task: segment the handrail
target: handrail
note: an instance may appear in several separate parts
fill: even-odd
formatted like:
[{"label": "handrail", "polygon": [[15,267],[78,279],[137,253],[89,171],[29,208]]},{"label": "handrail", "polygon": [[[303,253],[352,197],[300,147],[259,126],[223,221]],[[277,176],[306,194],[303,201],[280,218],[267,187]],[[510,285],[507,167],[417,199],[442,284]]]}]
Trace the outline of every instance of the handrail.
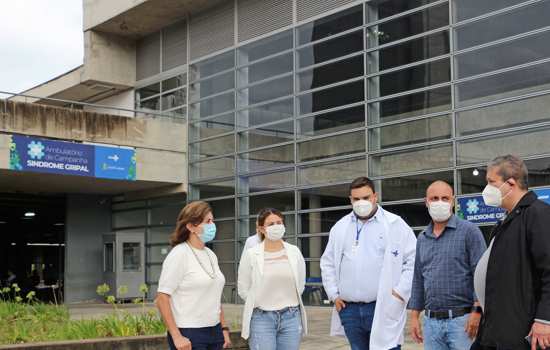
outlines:
[{"label": "handrail", "polygon": [[165,118],[176,119],[181,121],[185,121],[185,117],[177,116],[154,111],[148,111],[124,108],[84,102],[63,99],[47,97],[41,97],[37,96],[18,93],[9,92],[0,90],[0,95],[10,95],[6,98],[0,98],[0,100],[4,100],[8,101],[14,97],[24,97],[25,99],[24,103],[28,103],[26,100],[28,98],[51,101],[56,102],[61,102],[67,104],[61,107],[73,109],[75,105],[106,109],[107,110],[114,110],[118,112],[117,116],[126,117],[131,117],[126,115],[121,115],[120,112],[129,112],[133,113],[136,118],[141,114],[143,118],[144,117],[151,116]]}]

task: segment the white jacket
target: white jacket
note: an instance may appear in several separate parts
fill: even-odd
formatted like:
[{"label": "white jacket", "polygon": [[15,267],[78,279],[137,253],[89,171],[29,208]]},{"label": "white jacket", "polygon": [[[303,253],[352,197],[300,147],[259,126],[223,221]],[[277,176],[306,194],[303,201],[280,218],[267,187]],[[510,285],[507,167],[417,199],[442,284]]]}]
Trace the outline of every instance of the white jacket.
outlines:
[{"label": "white jacket", "polygon": [[[240,262],[238,272],[238,294],[245,302],[242,320],[242,327],[241,336],[245,339],[249,338],[250,323],[255,303],[256,296],[259,291],[263,277],[264,261],[264,242],[263,242],[243,252]],[[305,261],[301,252],[296,246],[283,242],[285,248],[295,281],[296,291],[299,297],[302,323],[302,331],[304,335],[307,334],[307,321],[306,314],[301,295],[304,291],[306,278],[305,273]]]},{"label": "white jacket", "polygon": [[[416,244],[416,238],[412,230],[400,217],[385,210],[380,205],[377,209],[382,211],[383,224],[385,228],[384,237],[386,245],[370,340],[370,350],[388,350],[404,343],[404,331],[406,320],[406,306],[411,294]],[[350,213],[338,221],[331,229],[328,243],[320,262],[323,284],[328,297],[333,301],[339,296],[338,290],[340,269],[344,249],[345,236],[351,232],[356,232],[351,219],[354,214]],[[334,308],[332,316],[331,335],[345,335],[338,313]],[[406,301],[403,302],[392,295],[392,288]]]}]

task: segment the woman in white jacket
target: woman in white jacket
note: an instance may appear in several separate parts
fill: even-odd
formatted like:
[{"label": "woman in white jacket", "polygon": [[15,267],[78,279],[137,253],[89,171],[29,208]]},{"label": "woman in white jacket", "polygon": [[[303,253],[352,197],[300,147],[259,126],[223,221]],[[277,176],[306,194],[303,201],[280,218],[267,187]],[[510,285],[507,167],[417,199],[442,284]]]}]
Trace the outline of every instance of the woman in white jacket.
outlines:
[{"label": "woman in white jacket", "polygon": [[275,209],[268,208],[261,211],[258,218],[258,228],[262,242],[258,245],[245,251],[242,256],[239,267],[238,280],[238,293],[245,302],[243,314],[242,337],[249,340],[250,350],[299,350],[302,335],[307,334],[307,320],[301,296],[305,283],[305,261],[299,249],[295,246],[282,241],[285,231],[284,218],[281,212]]}]

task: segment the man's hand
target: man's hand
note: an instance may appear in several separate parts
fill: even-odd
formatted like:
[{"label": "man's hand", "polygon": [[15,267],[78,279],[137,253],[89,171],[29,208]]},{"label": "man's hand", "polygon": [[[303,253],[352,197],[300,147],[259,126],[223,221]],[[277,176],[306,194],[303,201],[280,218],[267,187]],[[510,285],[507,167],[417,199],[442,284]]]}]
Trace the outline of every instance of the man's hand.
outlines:
[{"label": "man's hand", "polygon": [[392,295],[398,299],[403,302],[405,302],[405,301],[396,291],[392,289]]},{"label": "man's hand", "polygon": [[545,324],[537,322],[535,322],[532,327],[531,331],[529,334],[531,337],[531,350],[537,350],[537,343],[541,349],[545,349],[550,348],[550,325]]},{"label": "man's hand", "polygon": [[223,330],[224,341],[223,348],[224,349],[230,348],[232,346],[231,337],[230,339],[230,334],[229,330]]},{"label": "man's hand", "polygon": [[423,342],[422,328],[420,323],[419,316],[419,312],[417,311],[413,311],[411,317],[410,331],[411,337],[412,338],[414,342],[419,343],[419,344]]},{"label": "man's hand", "polygon": [[339,297],[334,300],[334,303],[337,311],[340,312],[344,307],[345,309],[346,305],[344,301],[340,298]]},{"label": "man's hand", "polygon": [[471,312],[467,322],[466,321],[465,327],[465,331],[471,339],[474,339],[477,335],[477,334],[479,327],[481,316],[482,315],[476,312]]}]

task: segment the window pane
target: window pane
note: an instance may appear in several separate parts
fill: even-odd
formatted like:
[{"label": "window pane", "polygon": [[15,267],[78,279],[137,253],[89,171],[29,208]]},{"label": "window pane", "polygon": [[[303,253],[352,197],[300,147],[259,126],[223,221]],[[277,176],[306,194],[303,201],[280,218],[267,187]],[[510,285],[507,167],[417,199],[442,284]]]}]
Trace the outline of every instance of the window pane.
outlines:
[{"label": "window pane", "polygon": [[448,58],[440,60],[389,73],[369,79],[369,98],[375,98],[395,94],[402,92],[421,88],[450,81],[450,62]]},{"label": "window pane", "polygon": [[189,95],[190,101],[196,101],[202,98],[225,91],[229,90],[234,88],[235,84],[235,78],[233,71],[194,83],[190,84],[189,91]]},{"label": "window pane", "polygon": [[238,138],[238,143],[239,151],[276,144],[294,140],[294,122],[290,121],[277,124],[273,124],[239,133]]},{"label": "window pane", "polygon": [[287,76],[256,85],[249,88],[238,91],[238,98],[239,106],[246,106],[266,102],[281,97],[293,94],[293,80],[292,76]]},{"label": "window pane", "polygon": [[359,102],[364,100],[364,85],[362,80],[360,81],[351,83],[303,95],[299,96],[300,110],[300,114],[306,114],[324,110],[327,109],[354,103]]},{"label": "window pane", "polygon": [[131,227],[138,226],[142,226],[146,225],[147,221],[147,210],[132,210],[134,211],[115,212],[112,216],[112,222],[113,228]]},{"label": "window pane", "polygon": [[539,128],[535,130],[520,131],[497,136],[465,141],[458,143],[458,151],[457,160],[459,164],[464,164],[484,162],[489,160],[500,154],[514,154],[518,156],[523,157],[540,154],[549,153],[550,147],[550,128]]},{"label": "window pane", "polygon": [[350,213],[352,209],[346,209],[342,210],[330,211],[315,212],[309,213],[299,214],[299,218],[301,226],[300,234],[309,234],[328,233],[334,224],[344,216]]},{"label": "window pane", "polygon": [[290,118],[294,116],[294,107],[293,98],[283,100],[252,107],[252,108],[238,112],[238,118],[237,123],[240,128],[246,128]]},{"label": "window pane", "polygon": [[460,106],[468,106],[488,102],[538,91],[545,90],[550,88],[550,63],[547,62],[526,68],[520,69],[462,83],[457,86],[458,101]]},{"label": "window pane", "polygon": [[401,173],[443,168],[449,167],[453,165],[453,152],[451,143],[442,145],[428,146],[420,148],[410,149],[379,155],[375,155],[371,156],[369,166],[369,173],[373,176],[383,176]]},{"label": "window pane", "polygon": [[550,104],[550,95],[543,95],[517,101],[509,102],[478,109],[469,110],[457,113],[457,132],[461,135],[469,135],[483,132],[499,130],[506,128],[528,125],[529,124],[550,121],[550,111],[548,107]]},{"label": "window pane", "polygon": [[391,125],[379,128],[369,130],[369,150],[377,150],[387,148],[403,146],[418,143],[440,140],[450,138],[452,134],[452,123],[451,116],[445,116],[435,117],[404,123]]},{"label": "window pane", "polygon": [[150,211],[151,219],[150,225],[173,225],[176,223],[178,215],[183,206],[181,205],[174,206],[166,206],[153,208],[152,207]]},{"label": "window pane", "polygon": [[160,246],[153,246],[147,247],[147,255],[148,263],[155,263],[159,264],[163,263],[164,260],[168,254],[170,250],[170,247],[167,243],[166,245]]},{"label": "window pane", "polygon": [[536,159],[530,160],[525,161],[528,171],[528,182],[529,186],[533,187],[542,186],[548,186],[550,183],[550,158],[544,158],[540,159]]},{"label": "window pane", "polygon": [[244,46],[238,49],[238,58],[239,66],[241,66],[271,55],[287,50],[292,49],[293,45],[293,39],[292,30],[289,30],[252,43]]},{"label": "window pane", "polygon": [[334,35],[338,33],[343,32],[362,25],[363,23],[363,10],[362,5],[360,5],[323,18],[303,25],[297,29],[298,41],[300,45]]},{"label": "window pane", "polygon": [[235,180],[230,180],[228,181],[224,181],[199,184],[192,185],[193,198],[198,199],[204,199],[214,197],[219,197],[223,196],[234,195],[235,189]]},{"label": "window pane", "polygon": [[433,2],[438,0],[390,0],[388,1],[371,1],[367,3],[367,14],[368,22],[379,20],[405,12],[418,7],[426,5]]},{"label": "window pane", "polygon": [[234,157],[226,157],[213,160],[190,164],[190,174],[191,180],[200,180],[201,178],[226,177],[234,175]]},{"label": "window pane", "polygon": [[160,276],[162,265],[158,264],[154,265],[151,265],[147,266],[147,271],[146,273],[148,281],[149,284],[154,283],[155,287],[151,286],[150,291],[150,293],[155,289],[157,288],[156,283],[157,285],[160,277]]},{"label": "window pane", "polygon": [[136,272],[141,270],[141,243],[137,242],[123,242],[122,251],[123,259],[122,266],[122,271],[127,272]]},{"label": "window pane", "polygon": [[216,229],[216,239],[218,240],[231,239],[235,239],[236,235],[235,234],[235,223],[234,219],[224,220],[219,220],[215,219]]},{"label": "window pane", "polygon": [[450,110],[451,106],[451,87],[444,87],[384,100],[380,102],[372,103],[368,104],[368,116],[369,124],[375,124],[408,118]]},{"label": "window pane", "polygon": [[461,169],[458,171],[459,175],[459,193],[463,194],[474,193],[481,193],[487,184],[486,177],[486,171],[485,167],[477,167],[475,168],[465,169]]},{"label": "window pane", "polygon": [[336,185],[323,187],[304,189],[300,191],[300,209],[304,210],[350,205],[349,192],[349,184],[345,184],[343,185]]},{"label": "window pane", "polygon": [[379,50],[368,53],[367,58],[368,72],[372,73],[428,59],[449,53],[450,44],[448,31],[443,31],[431,35]]},{"label": "window pane", "polygon": [[546,43],[550,42],[550,31],[501,44],[481,49],[456,56],[455,62],[456,66],[456,70],[459,78],[471,76],[527,63],[550,57],[550,46]]},{"label": "window pane", "polygon": [[444,172],[425,174],[410,176],[385,179],[381,180],[381,190],[378,198],[385,202],[394,201],[425,198],[426,190],[429,185],[435,181],[439,180],[444,181],[453,186],[453,171]]},{"label": "window pane", "polygon": [[[226,283],[234,283],[236,282],[235,271],[235,267],[234,263],[220,263],[219,265],[220,269],[226,280]],[[215,251],[217,255],[218,255],[218,251]],[[223,250],[223,247],[218,248]],[[231,293],[226,292],[226,295]],[[225,299],[224,302],[226,302]]]},{"label": "window pane", "polygon": [[364,74],[363,59],[363,55],[326,65],[302,72],[298,74],[298,79],[300,91],[304,91],[350,79],[360,76]]},{"label": "window pane", "polygon": [[239,193],[248,193],[272,190],[293,186],[295,185],[294,176],[294,169],[259,175],[247,176],[240,176]]},{"label": "window pane", "polygon": [[136,90],[137,100],[142,100],[160,93],[160,83],[154,83],[154,84],[141,88],[138,90]]},{"label": "window pane", "polygon": [[152,227],[148,229],[147,239],[147,243],[150,244],[157,244],[159,243],[168,244],[169,242],[170,237],[171,233],[175,230],[175,226],[170,226],[166,227]]},{"label": "window pane", "polygon": [[367,47],[370,48],[385,44],[408,37],[449,25],[449,11],[448,4],[445,3],[407,16],[401,17],[375,26],[367,27]]},{"label": "window pane", "polygon": [[238,87],[246,86],[252,83],[289,72],[293,71],[293,55],[290,51],[290,53],[279,56],[239,69],[238,78]]},{"label": "window pane", "polygon": [[176,76],[163,81],[162,84],[162,90],[165,91],[171,90],[176,88],[181,87],[186,85],[186,76],[187,75],[183,74],[182,75],[178,75]]},{"label": "window pane", "polygon": [[365,126],[365,116],[364,105],[354,107],[327,113],[319,114],[314,116],[302,118],[297,121],[298,125],[298,137],[316,136],[339,131],[342,130]]},{"label": "window pane", "polygon": [[190,127],[189,132],[190,141],[197,141],[204,138],[215,136],[221,134],[230,132],[234,130],[235,120],[234,113],[229,113],[212,118],[204,121],[192,123],[189,124]]},{"label": "window pane", "polygon": [[357,177],[366,175],[366,162],[365,158],[356,158],[354,159],[324,163],[319,165],[305,166],[298,169],[298,180],[300,185],[317,184],[329,183],[334,182],[338,182],[355,179]]},{"label": "window pane", "polygon": [[233,134],[226,136],[190,144],[190,148],[191,158],[193,161],[205,158],[217,156],[224,154],[231,153],[235,151],[235,139]]},{"label": "window pane", "polygon": [[301,68],[351,54],[355,52],[363,50],[363,45],[364,39],[363,30],[362,29],[352,33],[310,46],[297,50],[298,60],[298,66]]},{"label": "window pane", "polygon": [[494,11],[500,10],[500,9],[518,4],[526,0],[501,0],[497,1],[491,0],[453,0],[453,7],[455,14],[455,20],[456,22],[475,17]]},{"label": "window pane", "polygon": [[467,24],[456,29],[456,45],[459,50],[504,38],[548,26],[548,13],[550,13],[550,1],[542,1],[542,2],[526,6],[516,10],[502,14],[490,17],[486,19]]},{"label": "window pane", "polygon": [[195,64],[191,65],[189,71],[190,77],[190,81],[193,81],[204,78],[222,71],[230,69],[234,67],[235,63],[235,56],[233,51],[231,51],[220,55]]},{"label": "window pane", "polygon": [[226,94],[220,95],[197,103],[191,104],[190,109],[190,117],[193,119],[197,119],[223,113],[224,112],[232,110],[235,108],[234,92],[232,91]]},{"label": "window pane", "polygon": [[319,259],[322,255],[325,249],[328,242],[328,235],[317,237],[299,238],[300,245],[300,249],[305,259],[306,258],[312,258]]},{"label": "window pane", "polygon": [[280,167],[294,163],[294,144],[282,146],[240,154],[238,160],[238,168],[240,173],[242,173],[265,170],[272,168]]},{"label": "window pane", "polygon": [[104,272],[115,272],[114,267],[114,248],[113,243],[104,243]]},{"label": "window pane", "polygon": [[239,199],[241,207],[244,209],[238,215],[255,215],[263,208],[275,208],[283,212],[295,210],[294,190],[289,192],[282,192],[259,195],[242,198]]},{"label": "window pane", "polygon": [[342,156],[360,152],[364,152],[366,148],[365,143],[365,130],[350,133],[319,139],[303,142],[298,144],[298,153],[299,161],[303,162],[308,161],[331,157]]},{"label": "window pane", "polygon": [[171,109],[176,107],[181,106],[186,104],[186,89],[184,88],[182,89],[176,90],[162,95],[161,99],[162,107],[163,110]]},{"label": "window pane", "polygon": [[419,203],[412,203],[396,205],[388,205],[383,208],[389,211],[402,217],[407,224],[412,227],[421,226],[426,226],[430,223],[431,219],[428,212],[424,202]]},{"label": "window pane", "polygon": [[145,110],[157,111],[160,110],[160,100],[158,97],[156,98],[149,99],[145,101],[141,101],[138,105],[138,109]]},{"label": "window pane", "polygon": [[233,197],[228,199],[208,201],[213,211],[214,218],[224,218],[235,217],[235,200]]},{"label": "window pane", "polygon": [[[216,242],[215,240],[212,244],[212,249],[216,254],[219,261],[234,261],[235,259],[235,243],[233,242]],[[231,264],[227,264],[229,268],[229,266],[234,266]],[[220,264],[223,265],[227,265],[225,264]],[[210,267],[209,265],[208,268]]]}]

